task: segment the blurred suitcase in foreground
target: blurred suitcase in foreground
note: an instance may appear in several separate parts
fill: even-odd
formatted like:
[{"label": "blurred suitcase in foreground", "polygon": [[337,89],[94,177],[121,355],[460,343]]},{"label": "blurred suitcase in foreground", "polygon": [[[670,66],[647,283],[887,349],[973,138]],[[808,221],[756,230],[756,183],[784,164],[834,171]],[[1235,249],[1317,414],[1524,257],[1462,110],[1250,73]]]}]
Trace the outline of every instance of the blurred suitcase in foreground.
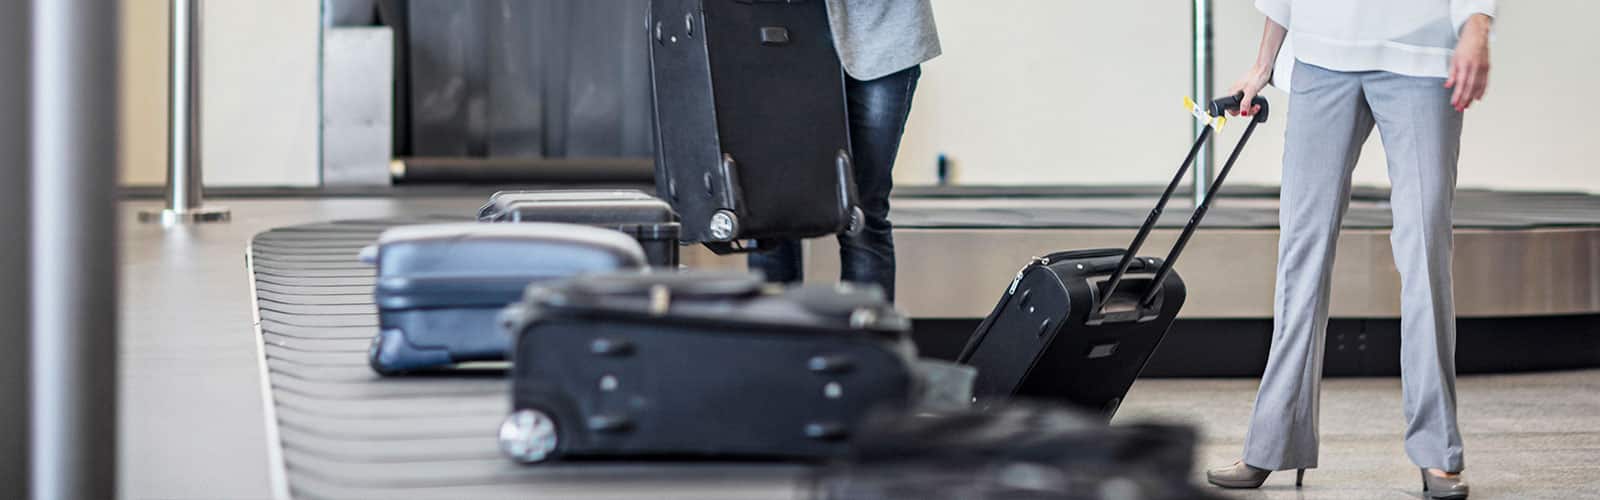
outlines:
[{"label": "blurred suitcase in foreground", "polygon": [[380,329],[368,354],[372,369],[384,375],[447,366],[462,362],[505,360],[510,343],[499,321],[501,310],[518,300],[529,283],[585,273],[637,269],[646,265],[644,253],[632,238],[612,230],[569,224],[484,224],[466,223],[398,227],[384,232],[377,243],[363,251],[362,259],[378,267],[374,298],[379,311]]},{"label": "blurred suitcase in foreground", "polygon": [[1182,500],[1215,498],[1190,485],[1196,438],[1192,428],[1154,424],[1107,426],[1099,416],[1036,403],[999,404],[986,410],[924,415],[878,414],[866,420],[848,458],[818,471],[814,479],[813,497],[817,500],[920,500],[933,498],[959,500],[1066,499],[1077,500]]},{"label": "blurred suitcase in foreground", "polygon": [[[1016,396],[1065,401],[1111,417],[1171,326],[1186,298],[1186,287],[1172,267],[1199,224],[1257,125],[1268,117],[1268,101],[1258,96],[1253,103],[1261,106],[1207,192],[1214,193],[1197,208],[1165,260],[1136,256],[1201,146],[1208,140],[1213,128],[1205,127],[1128,249],[1105,249],[1062,252],[1036,258],[1020,270],[994,309],[974,333],[958,360],[979,368],[975,392],[980,404]],[[1227,109],[1238,108],[1240,96],[1213,100],[1209,115],[1218,117]]]},{"label": "blurred suitcase in foreground", "polygon": [[703,243],[718,253],[760,250],[763,240],[817,237],[857,229],[861,221],[851,156],[843,72],[832,38],[824,1],[651,0],[649,28],[657,137],[656,190],[682,215],[685,242]]},{"label": "blurred suitcase in foreground", "polygon": [[509,223],[542,222],[581,224],[617,230],[635,238],[643,249],[651,266],[675,268],[678,263],[680,225],[676,215],[669,204],[657,198],[636,190],[553,190],[549,191],[503,191],[494,194],[478,213],[479,222],[505,222]]},{"label": "blurred suitcase in foreground", "polygon": [[513,460],[531,464],[561,457],[697,457],[802,459],[833,456],[843,452],[859,421],[874,407],[906,408],[916,396],[913,371],[915,352],[908,335],[909,320],[888,305],[876,290],[841,287],[765,287],[759,274],[683,272],[583,276],[564,283],[530,287],[526,299],[506,312],[515,339],[511,413],[500,429],[501,450]]}]

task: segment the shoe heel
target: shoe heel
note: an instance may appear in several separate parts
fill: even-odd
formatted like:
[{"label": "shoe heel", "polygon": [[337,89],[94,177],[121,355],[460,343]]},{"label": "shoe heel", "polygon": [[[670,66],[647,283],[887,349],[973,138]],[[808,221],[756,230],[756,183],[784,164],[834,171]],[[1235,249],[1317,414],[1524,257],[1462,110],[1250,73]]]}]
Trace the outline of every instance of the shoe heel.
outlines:
[{"label": "shoe heel", "polygon": [[1303,480],[1306,469],[1302,468],[1296,470],[1296,479],[1295,484],[1296,488],[1300,488],[1303,484]]}]

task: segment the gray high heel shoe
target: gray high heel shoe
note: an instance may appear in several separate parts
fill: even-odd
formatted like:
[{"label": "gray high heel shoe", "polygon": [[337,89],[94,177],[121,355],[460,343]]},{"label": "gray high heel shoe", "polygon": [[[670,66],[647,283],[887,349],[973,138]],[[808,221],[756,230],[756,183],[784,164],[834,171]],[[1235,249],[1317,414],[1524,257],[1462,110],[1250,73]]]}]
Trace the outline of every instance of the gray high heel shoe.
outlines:
[{"label": "gray high heel shoe", "polygon": [[[1248,489],[1259,488],[1265,481],[1272,471],[1247,465],[1241,461],[1226,467],[1207,470],[1207,482],[1220,487],[1234,489]],[[1305,469],[1296,469],[1296,477],[1295,484],[1297,488],[1302,486]]]},{"label": "gray high heel shoe", "polygon": [[1424,498],[1436,500],[1467,500],[1469,493],[1469,488],[1464,479],[1459,473],[1453,477],[1442,477],[1432,474],[1426,469],[1421,470]]}]

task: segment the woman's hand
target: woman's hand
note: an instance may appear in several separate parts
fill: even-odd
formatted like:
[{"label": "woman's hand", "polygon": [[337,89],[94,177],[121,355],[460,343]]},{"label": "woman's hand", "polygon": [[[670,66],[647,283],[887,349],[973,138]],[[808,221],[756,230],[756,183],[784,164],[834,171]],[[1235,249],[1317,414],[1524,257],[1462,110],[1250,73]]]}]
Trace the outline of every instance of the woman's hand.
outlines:
[{"label": "woman's hand", "polygon": [[1455,89],[1450,101],[1458,112],[1465,111],[1474,101],[1481,100],[1486,90],[1489,78],[1489,36],[1491,20],[1488,16],[1478,14],[1471,17],[1463,27],[1451,63],[1449,75],[1444,87]]},{"label": "woman's hand", "polygon": [[1252,104],[1255,97],[1271,80],[1276,59],[1287,34],[1287,29],[1268,18],[1265,22],[1256,62],[1248,72],[1231,86],[1226,95],[1233,96],[1243,93],[1240,109],[1228,111],[1229,116],[1251,116],[1259,112],[1260,107]]},{"label": "woman's hand", "polygon": [[[1250,116],[1260,111],[1260,106],[1250,104],[1259,92],[1266,87],[1270,81],[1273,71],[1271,66],[1262,67],[1258,65],[1250,70],[1230,87],[1226,95],[1232,96],[1243,93],[1240,109],[1227,111],[1229,115],[1238,116]],[[1244,109],[1247,105],[1250,109]]]}]

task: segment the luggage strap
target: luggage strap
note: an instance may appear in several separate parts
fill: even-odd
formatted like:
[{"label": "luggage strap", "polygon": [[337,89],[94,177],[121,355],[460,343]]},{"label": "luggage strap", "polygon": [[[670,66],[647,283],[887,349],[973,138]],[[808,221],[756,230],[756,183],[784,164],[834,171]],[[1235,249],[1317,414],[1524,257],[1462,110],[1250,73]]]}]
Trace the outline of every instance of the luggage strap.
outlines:
[{"label": "luggage strap", "polygon": [[[1183,179],[1198,152],[1211,136],[1213,129],[1219,129],[1226,111],[1240,109],[1243,93],[1217,99],[1210,103],[1210,118],[1187,155],[1120,261],[1114,273],[1108,280],[1102,297],[1110,298],[1124,277],[1146,239],[1157,223],[1166,205]],[[1211,205],[1219,190],[1258,124],[1267,122],[1269,107],[1268,102],[1264,97],[1256,96],[1251,103],[1260,107],[1238,141],[1204,197],[1183,229],[1178,239],[1151,281],[1149,288],[1137,304],[1137,308],[1144,309],[1153,304],[1165,280],[1171,273],[1174,265]],[[1101,300],[1092,311],[1090,315],[1100,315],[1109,300]],[[1192,101],[1186,98],[1186,105],[1192,107]]]}]

